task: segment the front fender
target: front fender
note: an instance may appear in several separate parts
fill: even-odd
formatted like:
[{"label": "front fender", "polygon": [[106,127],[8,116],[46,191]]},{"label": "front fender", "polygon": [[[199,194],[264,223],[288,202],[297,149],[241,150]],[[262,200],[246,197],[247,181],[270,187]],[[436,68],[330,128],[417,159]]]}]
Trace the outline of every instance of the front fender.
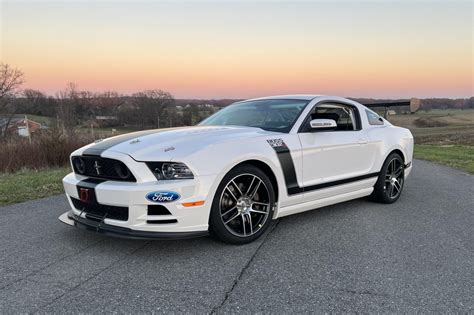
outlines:
[{"label": "front fender", "polygon": [[[279,198],[278,203],[279,207],[291,204],[295,198],[291,199],[288,196],[284,177],[279,160],[273,148],[268,144],[267,139],[282,138],[290,137],[290,135],[276,135],[263,138],[225,143],[215,144],[186,157],[185,163],[189,164],[190,168],[196,171],[197,176],[206,175],[213,175],[215,180],[209,191],[209,195],[214,196],[220,183],[225,175],[233,168],[242,163],[249,161],[257,161],[266,164],[272,171],[278,186],[278,194]],[[298,141],[291,141],[291,139],[285,139],[285,143],[295,147],[295,151],[299,153]]]}]

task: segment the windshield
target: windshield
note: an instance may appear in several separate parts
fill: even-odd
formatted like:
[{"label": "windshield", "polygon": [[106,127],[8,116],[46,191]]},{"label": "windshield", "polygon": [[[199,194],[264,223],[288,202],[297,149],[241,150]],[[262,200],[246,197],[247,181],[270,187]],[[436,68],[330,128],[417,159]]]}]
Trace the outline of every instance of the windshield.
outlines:
[{"label": "windshield", "polygon": [[288,133],[299,115],[309,101],[303,100],[298,100],[268,99],[266,100],[258,100],[235,103],[228,106],[201,122],[199,125],[209,126],[212,125],[222,125],[227,126],[231,125],[238,126],[257,127],[265,130]]}]

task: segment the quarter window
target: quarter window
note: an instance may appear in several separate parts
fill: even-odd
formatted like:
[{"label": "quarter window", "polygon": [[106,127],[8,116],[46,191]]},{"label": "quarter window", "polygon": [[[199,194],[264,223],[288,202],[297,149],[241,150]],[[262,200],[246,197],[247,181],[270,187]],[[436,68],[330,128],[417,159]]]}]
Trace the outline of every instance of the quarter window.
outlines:
[{"label": "quarter window", "polygon": [[384,123],[380,116],[373,112],[368,110],[366,110],[366,113],[368,121],[370,125],[383,125]]}]

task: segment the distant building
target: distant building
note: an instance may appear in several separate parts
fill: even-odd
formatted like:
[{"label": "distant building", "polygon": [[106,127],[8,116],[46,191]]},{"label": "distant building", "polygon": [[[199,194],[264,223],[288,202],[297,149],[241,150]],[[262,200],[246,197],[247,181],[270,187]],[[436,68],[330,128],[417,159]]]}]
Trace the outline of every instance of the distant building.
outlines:
[{"label": "distant building", "polygon": [[8,124],[6,132],[9,133],[15,133],[19,135],[19,136],[28,137],[29,135],[34,133],[41,129],[47,129],[48,127],[41,124],[41,123],[25,118],[21,118],[15,117],[8,123],[8,118],[0,118],[0,127],[3,132],[5,127]]},{"label": "distant building", "polygon": [[118,117],[116,116],[96,116],[95,119],[98,120],[118,120]]},{"label": "distant building", "polygon": [[184,108],[190,108],[194,106],[200,109],[201,110],[207,110],[216,108],[216,106],[211,104],[205,103],[207,104],[186,104],[184,107],[180,105],[176,106],[177,110],[182,110]]}]

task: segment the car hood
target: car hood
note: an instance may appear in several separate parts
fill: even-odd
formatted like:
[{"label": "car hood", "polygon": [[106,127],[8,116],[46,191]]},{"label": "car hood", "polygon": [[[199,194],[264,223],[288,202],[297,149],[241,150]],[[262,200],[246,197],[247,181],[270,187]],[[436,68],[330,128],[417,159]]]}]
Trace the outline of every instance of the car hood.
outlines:
[{"label": "car hood", "polygon": [[112,146],[107,150],[123,153],[129,155],[134,159],[138,161],[148,161],[171,160],[177,156],[186,156],[203,149],[208,146],[215,145],[219,143],[275,134],[275,132],[265,131],[259,128],[247,127],[221,126],[196,126],[189,127],[162,129],[158,129],[142,136],[137,132],[137,136]]}]

